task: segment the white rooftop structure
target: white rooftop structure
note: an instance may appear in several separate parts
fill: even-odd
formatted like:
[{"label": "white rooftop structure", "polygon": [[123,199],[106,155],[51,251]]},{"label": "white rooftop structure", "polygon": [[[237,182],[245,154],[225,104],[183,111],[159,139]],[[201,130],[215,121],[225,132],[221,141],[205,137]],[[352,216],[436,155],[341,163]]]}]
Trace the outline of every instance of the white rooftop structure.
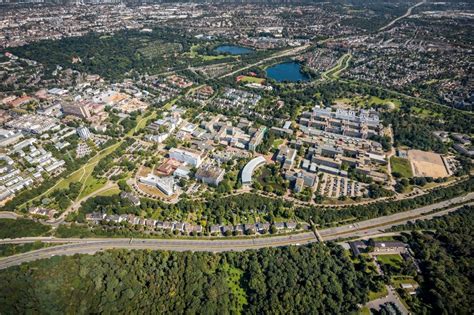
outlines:
[{"label": "white rooftop structure", "polygon": [[242,171],[242,183],[245,184],[251,184],[252,180],[252,176],[255,169],[262,165],[266,163],[265,157],[261,156],[260,156],[253,159],[246,164]]},{"label": "white rooftop structure", "polygon": [[165,194],[169,196],[173,194],[174,192],[175,186],[175,182],[173,177],[160,177],[150,173],[145,177],[141,177],[139,178],[140,182],[141,182],[148,185],[157,187],[159,189]]}]

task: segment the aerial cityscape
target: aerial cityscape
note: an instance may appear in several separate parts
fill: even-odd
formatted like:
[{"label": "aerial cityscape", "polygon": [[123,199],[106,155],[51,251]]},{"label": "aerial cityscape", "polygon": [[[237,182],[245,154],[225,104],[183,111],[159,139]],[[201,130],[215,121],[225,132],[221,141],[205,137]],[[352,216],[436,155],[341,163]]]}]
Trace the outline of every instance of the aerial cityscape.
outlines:
[{"label": "aerial cityscape", "polygon": [[474,314],[474,2],[463,0],[436,1],[432,0],[201,0],[0,0],[0,283],[0,314],[91,314]]}]

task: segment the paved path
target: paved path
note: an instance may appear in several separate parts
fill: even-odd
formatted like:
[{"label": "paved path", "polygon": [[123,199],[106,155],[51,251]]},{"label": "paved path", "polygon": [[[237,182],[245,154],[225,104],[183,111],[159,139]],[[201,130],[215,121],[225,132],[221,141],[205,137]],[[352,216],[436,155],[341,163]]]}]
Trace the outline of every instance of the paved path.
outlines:
[{"label": "paved path", "polygon": [[[8,239],[0,240],[0,244],[11,244],[28,243],[39,241],[50,243],[68,243],[63,245],[45,248],[0,259],[0,269],[39,259],[48,258],[57,255],[92,254],[99,251],[115,248],[130,249],[169,250],[178,251],[209,251],[213,252],[232,251],[241,251],[249,249],[257,249],[267,247],[276,247],[292,245],[300,245],[317,242],[313,232],[305,232],[300,234],[234,239],[135,239],[111,238],[92,238],[88,239],[72,238],[30,237],[32,238]],[[414,219],[427,219],[454,211],[462,206],[458,206],[434,214],[424,215],[424,213],[449,206],[456,203],[465,202],[474,199],[474,193],[428,206],[392,215],[329,229],[318,230],[324,240],[333,240],[344,237],[367,237],[377,234],[394,225],[402,224]]]},{"label": "paved path", "polygon": [[16,219],[20,216],[14,212],[2,211],[0,213],[0,219]]},{"label": "paved path", "polygon": [[116,185],[112,182],[108,181],[104,186],[97,190],[87,195],[80,199],[73,202],[57,219],[49,221],[41,221],[41,223],[55,227],[56,227],[63,223],[69,214],[78,210],[82,202],[86,201],[89,198],[93,196],[97,195],[114,187]]}]

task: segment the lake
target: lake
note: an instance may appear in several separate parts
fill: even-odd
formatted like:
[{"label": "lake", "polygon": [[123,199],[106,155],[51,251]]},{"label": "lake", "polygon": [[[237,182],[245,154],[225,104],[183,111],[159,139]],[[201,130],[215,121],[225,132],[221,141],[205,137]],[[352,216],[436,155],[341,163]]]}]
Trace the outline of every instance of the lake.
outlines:
[{"label": "lake", "polygon": [[254,52],[254,50],[240,46],[232,45],[220,45],[222,46],[218,46],[215,50],[220,53],[227,53],[233,55],[237,55],[248,54]]},{"label": "lake", "polygon": [[267,77],[274,80],[278,82],[286,81],[293,82],[306,81],[311,80],[309,76],[301,71],[302,66],[296,62],[292,61],[290,62],[286,62],[282,63],[269,67],[266,71]]}]

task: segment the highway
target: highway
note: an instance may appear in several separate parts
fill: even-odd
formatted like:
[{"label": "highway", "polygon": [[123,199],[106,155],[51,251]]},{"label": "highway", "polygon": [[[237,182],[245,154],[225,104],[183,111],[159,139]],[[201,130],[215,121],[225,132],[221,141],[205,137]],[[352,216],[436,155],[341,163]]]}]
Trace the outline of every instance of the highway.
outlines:
[{"label": "highway", "polygon": [[421,5],[426,3],[427,0],[424,0],[408,8],[406,13],[403,15],[391,21],[391,22],[384,26],[379,29],[379,31],[381,31],[386,30],[386,29],[391,27],[394,24],[400,20],[405,18],[411,15],[413,9]]},{"label": "highway", "polygon": [[[0,259],[0,270],[26,262],[47,258],[58,255],[91,254],[104,250],[116,248],[129,249],[167,250],[178,251],[209,251],[213,252],[232,251],[241,251],[249,249],[257,249],[267,247],[276,247],[292,245],[300,245],[312,243],[317,241],[312,231],[297,234],[263,237],[231,239],[222,238],[212,239],[142,239],[104,238],[90,238],[86,239],[74,238],[64,238],[36,237],[0,240],[0,244],[18,244],[39,241],[51,243],[64,243],[60,245],[44,248],[29,252],[7,257]],[[368,237],[382,233],[385,229],[417,219],[430,219],[435,216],[443,215],[456,210],[462,206],[452,206],[456,204],[468,202],[474,200],[474,192],[464,196],[417,209],[337,227],[319,230],[321,237],[326,241],[342,238],[353,238]],[[446,207],[451,208],[427,215],[426,213]]]},{"label": "highway", "polygon": [[269,57],[263,59],[255,63],[248,65],[245,66],[233,71],[223,75],[219,78],[223,78],[231,76],[236,74],[247,69],[257,66],[274,59],[284,57],[289,57],[297,54],[303,51],[309,47],[311,46],[309,45],[305,45],[301,46],[298,46],[298,47],[283,51],[276,53]]}]

